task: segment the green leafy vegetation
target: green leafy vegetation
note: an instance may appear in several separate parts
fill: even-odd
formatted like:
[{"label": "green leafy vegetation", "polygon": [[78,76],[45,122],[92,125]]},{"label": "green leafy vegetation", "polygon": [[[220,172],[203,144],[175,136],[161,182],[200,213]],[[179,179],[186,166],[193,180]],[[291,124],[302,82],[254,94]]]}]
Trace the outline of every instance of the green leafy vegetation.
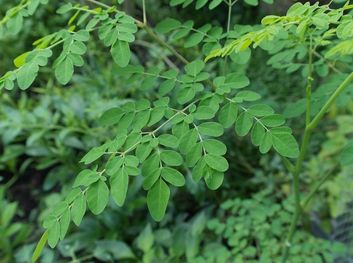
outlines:
[{"label": "green leafy vegetation", "polygon": [[[7,262],[222,262],[336,262],[350,258],[350,238],[341,238],[341,218],[348,218],[353,197],[350,171],[353,159],[352,135],[352,96],[353,4],[336,0],[329,3],[288,3],[276,10],[272,1],[202,0],[142,1],[58,1],[22,0],[15,4],[6,2],[0,9],[0,46],[6,50],[0,78],[1,103],[0,107],[1,157],[0,227],[5,235],[0,240],[0,256]],[[348,236],[352,229],[343,231]]]}]

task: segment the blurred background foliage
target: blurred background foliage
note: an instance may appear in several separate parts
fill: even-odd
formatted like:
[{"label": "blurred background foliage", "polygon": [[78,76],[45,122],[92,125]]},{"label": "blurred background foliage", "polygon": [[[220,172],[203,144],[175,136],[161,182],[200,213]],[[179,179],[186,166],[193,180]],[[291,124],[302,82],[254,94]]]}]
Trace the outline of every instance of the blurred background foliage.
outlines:
[{"label": "blurred background foliage", "polygon": [[[79,228],[71,228],[69,234],[56,250],[45,249],[40,261],[45,262],[221,262],[278,262],[283,235],[288,226],[293,208],[287,197],[290,191],[290,177],[275,154],[263,156],[245,140],[226,134],[231,167],[220,190],[215,192],[207,191],[203,185],[193,183],[189,175],[185,187],[173,193],[165,220],[157,224],[149,217],[145,204],[145,197],[141,190],[142,181],[137,177],[129,190],[127,204],[121,209],[112,204],[100,217],[87,215]],[[101,143],[116,131],[100,126],[97,122],[98,117],[107,109],[141,96],[139,79],[132,81],[120,74],[104,48],[97,42],[90,40],[86,64],[77,72],[70,86],[61,87],[45,69],[33,88],[25,92],[17,90],[0,92],[0,172],[0,263],[30,262],[34,247],[42,232],[41,219],[53,205],[59,202],[70,189],[73,179],[80,169],[79,160],[87,150]],[[305,172],[302,178],[304,188],[330,172],[330,178],[307,208],[308,220],[302,222],[291,253],[290,262],[349,262],[353,233],[353,180],[352,167],[340,168],[337,155],[353,136],[353,89],[348,89],[335,108],[331,110],[328,125],[316,132],[311,152],[315,157],[305,164]],[[279,111],[284,111],[295,129],[300,129],[303,110],[301,98],[304,92],[305,80],[297,69],[285,67],[289,56],[274,56],[258,49],[250,59],[232,58],[228,71],[246,71],[251,81],[252,88],[263,95],[265,99]],[[13,67],[13,58],[30,49],[34,40],[66,26],[67,17],[56,14],[56,10],[63,1],[53,0],[40,5],[32,17],[24,17],[20,32],[4,32],[0,39],[0,75]],[[179,6],[171,7],[168,0],[147,0],[149,24],[154,25],[166,17],[176,17],[183,22],[191,18],[197,26],[209,23],[225,27],[227,7],[223,4],[211,11],[206,7],[197,11],[192,4],[185,8]],[[257,1],[243,0],[234,5],[232,18],[236,26],[258,24],[264,14],[283,14],[292,1]],[[140,32],[141,36],[133,47],[134,59],[147,67],[154,66],[163,68],[166,64],[177,67],[181,66],[168,57],[169,53]],[[314,94],[318,106],[328,91],[332,90],[340,80],[330,66],[318,58],[317,73],[321,77]],[[141,0],[128,0],[120,6],[131,15],[141,17]],[[0,0],[0,19],[5,16],[6,11],[21,1]],[[175,43],[177,49],[188,58],[202,51],[196,48],[187,49],[180,43]],[[153,90],[143,91],[143,96],[154,96]],[[349,59],[334,65],[338,67],[351,63]],[[100,1],[113,4],[119,1],[107,1]]]}]

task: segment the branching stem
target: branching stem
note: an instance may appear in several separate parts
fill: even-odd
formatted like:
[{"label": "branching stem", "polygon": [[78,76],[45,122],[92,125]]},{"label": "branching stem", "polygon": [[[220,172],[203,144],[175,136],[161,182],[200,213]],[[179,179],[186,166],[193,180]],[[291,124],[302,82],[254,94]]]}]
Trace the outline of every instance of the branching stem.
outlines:
[{"label": "branching stem", "polygon": [[320,188],[327,180],[332,174],[332,172],[336,169],[337,165],[336,165],[325,174],[320,180],[320,181],[315,184],[307,196],[302,200],[301,205],[302,209],[303,209],[308,205],[310,201]]},{"label": "branching stem", "polygon": [[[288,235],[285,241],[285,245],[283,249],[282,259],[282,263],[286,263],[291,245],[292,239],[294,235],[298,221],[302,212],[302,208],[300,200],[300,196],[299,177],[307,150],[310,138],[312,132],[318,125],[322,119],[329,108],[333,105],[337,98],[353,80],[353,71],[347,77],[338,87],[335,91],[330,97],[324,105],[316,116],[306,125],[298,159],[297,158],[296,164],[292,173],[293,177],[293,184],[295,200],[295,212],[293,216]],[[320,186],[320,185],[314,190],[309,199],[309,201]],[[305,198],[304,204],[307,202]]]},{"label": "branching stem", "polygon": [[[182,62],[186,64],[190,62],[184,57],[170,45],[156,34],[152,28],[147,25],[147,21],[145,7],[145,1],[143,0],[143,22],[137,19],[134,19],[137,26],[145,30],[149,36],[159,44],[168,50],[176,57]],[[99,2],[95,0],[85,0],[92,3],[93,4],[98,5],[107,9],[111,9],[112,7],[108,5]]]},{"label": "branching stem", "polygon": [[333,104],[336,100],[337,98],[353,80],[353,72],[347,76],[347,77],[340,85],[330,97],[325,104],[321,109],[319,112],[310,123],[308,126],[309,129],[312,130],[316,128],[326,112]]},{"label": "branching stem", "polygon": [[86,1],[96,5],[100,6],[104,8],[109,9],[112,7],[110,6],[95,0],[86,0]]},{"label": "branching stem", "polygon": [[139,24],[137,25],[141,27],[142,28],[144,28],[148,35],[153,39],[159,44],[168,50],[176,57],[182,62],[185,64],[189,63],[189,61],[179,53],[170,45],[156,34],[152,28],[147,25],[141,24],[143,25]]}]

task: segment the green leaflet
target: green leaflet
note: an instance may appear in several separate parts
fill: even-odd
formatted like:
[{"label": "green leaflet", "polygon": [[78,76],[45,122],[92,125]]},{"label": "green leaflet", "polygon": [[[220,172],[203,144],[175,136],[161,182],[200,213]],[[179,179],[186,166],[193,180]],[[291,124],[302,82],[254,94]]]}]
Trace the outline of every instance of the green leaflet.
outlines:
[{"label": "green leaflet", "polygon": [[106,145],[101,145],[103,146],[96,147],[91,149],[81,160],[84,164],[89,164],[93,162],[102,156],[106,150]]},{"label": "green leaflet", "polygon": [[23,65],[21,69],[17,74],[17,82],[19,86],[20,89],[24,90],[28,88],[32,84],[36,77],[39,69],[38,65],[32,64],[26,63],[28,64]]},{"label": "green leaflet", "polygon": [[137,31],[137,27],[133,18],[120,11],[117,11],[115,17],[109,19],[104,23],[100,27],[98,33],[99,33],[99,37],[103,42],[105,46],[109,46],[111,47],[110,51],[112,56],[115,63],[121,67],[126,67],[129,63],[131,55],[129,44],[135,40],[135,36],[134,35]]},{"label": "green leaflet", "polygon": [[[12,76],[17,78],[17,82],[20,89],[24,90],[30,87],[36,78],[38,74],[39,68],[40,66],[44,66],[48,63],[48,59],[52,54],[51,50],[45,49],[41,50],[34,50],[30,52],[26,52],[16,58],[14,61],[15,64],[18,68],[15,73],[7,74],[2,78],[13,81]],[[15,74],[16,76],[11,75]]]},{"label": "green leaflet", "polygon": [[259,146],[260,145],[262,141],[264,136],[265,136],[266,131],[264,127],[264,126],[260,125],[262,124],[258,122],[253,126],[251,133],[251,138],[252,142],[255,146]]},{"label": "green leaflet", "polygon": [[257,117],[269,116],[273,114],[274,112],[274,110],[269,105],[263,104],[257,104],[250,107],[249,106],[248,113],[250,114]]},{"label": "green leaflet", "polygon": [[179,187],[183,186],[185,184],[185,180],[183,175],[177,170],[173,168],[165,167],[163,169],[162,167],[161,175],[164,180],[173,185]]},{"label": "green leaflet", "polygon": [[64,59],[56,65],[55,71],[55,75],[57,79],[60,83],[61,84],[65,85],[66,84],[70,81],[73,75],[74,71],[74,66],[72,61],[70,57],[67,57]]},{"label": "green leaflet", "polygon": [[204,177],[206,184],[207,185],[209,189],[214,190],[218,189],[221,185],[223,183],[224,177],[224,173],[222,172],[216,171],[212,169],[206,169]]},{"label": "green leaflet", "polygon": [[78,174],[74,182],[73,187],[84,186],[88,186],[95,182],[99,180],[100,176],[99,175],[96,171],[88,170],[90,169],[85,169]]},{"label": "green leaflet", "polygon": [[272,140],[272,134],[268,131],[267,131],[262,138],[261,142],[260,143],[259,148],[260,152],[264,154],[268,152],[271,148],[273,143]]},{"label": "green leaflet", "polygon": [[210,154],[217,155],[222,155],[226,154],[227,149],[225,144],[218,140],[212,139],[208,139],[204,141],[203,142],[202,144],[206,151],[210,153]]},{"label": "green leaflet", "polygon": [[195,182],[197,182],[203,177],[204,173],[204,169],[207,167],[204,158],[201,158],[196,164],[193,169],[192,172],[192,177]]},{"label": "green leaflet", "polygon": [[146,253],[146,252],[150,251],[151,247],[153,246],[155,237],[154,236],[152,232],[152,229],[150,224],[147,224],[143,231],[140,233],[137,239],[137,247]]},{"label": "green leaflet", "polygon": [[57,13],[60,14],[64,14],[70,11],[71,9],[72,11],[72,7],[73,7],[71,3],[66,3],[68,4],[65,4],[59,7],[61,8],[57,9]]},{"label": "green leaflet", "polygon": [[202,123],[198,128],[198,132],[199,130],[200,134],[209,136],[218,137],[222,135],[224,131],[222,125],[218,123],[214,122],[204,122],[206,123]]},{"label": "green leaflet", "polygon": [[48,231],[45,231],[38,242],[36,246],[31,259],[33,263],[37,262],[47,242],[48,238]]},{"label": "green leaflet", "polygon": [[328,29],[329,25],[329,16],[327,14],[323,13],[319,14],[317,14],[312,17],[312,23],[317,27],[321,29]]},{"label": "green leaflet", "polygon": [[205,120],[212,119],[215,115],[215,113],[211,107],[207,106],[199,106],[194,114],[194,117],[199,120]]},{"label": "green leaflet", "polygon": [[114,45],[111,48],[111,54],[116,64],[117,63],[120,67],[124,67],[128,65],[131,57],[131,54],[128,42],[122,41],[116,41]]},{"label": "green leaflet", "polygon": [[48,227],[48,243],[51,248],[54,248],[58,242],[60,237],[60,223],[56,221],[55,222],[49,229]]},{"label": "green leaflet", "polygon": [[70,47],[70,52],[74,54],[81,55],[85,54],[87,50],[87,49],[86,45],[82,42],[79,41],[75,41],[75,43],[74,41]]},{"label": "green leaflet", "polygon": [[86,196],[82,193],[75,199],[72,205],[71,212],[71,217],[76,226],[79,226],[86,211]]},{"label": "green leaflet", "polygon": [[185,68],[186,73],[190,75],[191,76],[195,77],[202,71],[205,66],[205,63],[203,61],[199,60],[196,60],[186,65]]},{"label": "green leaflet", "polygon": [[122,206],[124,203],[126,198],[129,182],[129,176],[124,168],[123,168],[116,173],[118,174],[113,175],[111,181],[111,192],[113,199],[116,203],[118,206]]},{"label": "green leaflet", "polygon": [[60,223],[60,240],[63,240],[68,230],[71,218],[71,216],[69,208],[68,207],[62,215],[61,214]]},{"label": "green leaflet", "polygon": [[181,155],[178,152],[170,150],[166,150],[161,152],[161,159],[166,165],[173,166],[178,166],[182,164],[183,163],[183,159]]},{"label": "green leaflet", "polygon": [[236,104],[231,102],[229,102],[223,106],[220,110],[218,115],[218,119],[221,124],[222,124],[224,128],[228,128],[232,126],[235,121],[236,121],[238,113],[238,108]]},{"label": "green leaflet", "polygon": [[186,41],[184,45],[185,48],[190,48],[197,45],[203,40],[204,36],[202,33],[195,33],[191,35],[190,36]]},{"label": "green leaflet", "polygon": [[162,134],[162,135],[158,137],[159,143],[160,144],[167,147],[173,148],[177,148],[178,146],[178,138],[176,136],[169,134]]},{"label": "green leaflet", "polygon": [[164,216],[166,210],[170,195],[170,190],[167,184],[160,178],[153,186],[148,192],[147,197],[147,202],[148,208],[154,220],[159,221],[161,221]]},{"label": "green leaflet", "polygon": [[80,67],[84,65],[84,62],[81,56],[85,54],[87,50],[87,46],[83,43],[89,39],[89,34],[86,30],[83,30],[76,32],[72,35],[67,32],[63,37],[63,50],[59,57],[56,60],[54,64],[55,71],[55,75],[60,84],[65,85],[70,81],[74,73],[74,67]]},{"label": "green leaflet", "polygon": [[220,172],[225,172],[229,167],[227,160],[224,157],[216,155],[211,154],[207,154],[205,157],[205,161],[207,165],[211,168]]},{"label": "green leaflet", "polygon": [[124,114],[124,112],[119,108],[111,108],[103,113],[99,120],[100,124],[102,125],[106,125],[108,126],[113,125],[118,123]]},{"label": "green leaflet", "polygon": [[188,152],[186,154],[186,165],[189,167],[194,167],[197,162],[202,156],[202,152],[203,148],[201,143],[199,141],[194,147],[190,148]]},{"label": "green leaflet", "polygon": [[253,6],[257,6],[259,4],[259,0],[244,0],[245,2],[246,3]]},{"label": "green leaflet", "polygon": [[148,126],[151,126],[159,122],[163,117],[165,113],[165,108],[163,107],[157,107],[153,109],[151,113],[149,123],[148,121]]},{"label": "green leaflet", "polygon": [[139,158],[140,162],[144,162],[146,159],[151,153],[153,149],[153,147],[148,143],[144,143],[146,144],[139,144],[136,148],[136,156]]},{"label": "green leaflet", "polygon": [[244,112],[240,114],[236,122],[235,130],[238,135],[240,136],[244,136],[248,134],[253,124],[253,119],[251,115],[248,112],[244,111]]},{"label": "green leaflet", "polygon": [[191,129],[182,134],[182,135],[179,141],[179,149],[182,154],[185,154],[189,152],[191,147],[194,147],[198,140],[198,131],[195,129]]},{"label": "green leaflet", "polygon": [[179,27],[182,24],[179,21],[171,18],[168,18],[157,24],[156,28],[157,32],[161,33],[162,34],[167,33]]},{"label": "green leaflet", "polygon": [[251,91],[239,91],[241,92],[237,93],[235,99],[236,99],[241,102],[244,101],[255,101],[260,99],[261,97],[258,93]]},{"label": "green leaflet", "polygon": [[[194,47],[198,45],[203,45],[203,53],[206,54],[211,50],[217,47],[218,49],[220,46],[219,41],[226,36],[222,32],[223,29],[220,27],[215,27],[210,24],[206,24],[198,28],[194,28],[194,22],[190,20],[183,23],[175,19],[167,18],[159,23],[156,28],[157,32],[164,34],[170,33],[170,40],[174,42],[181,39],[185,39],[183,46],[185,48],[189,48]],[[215,3],[221,0],[212,0],[212,3]],[[188,5],[192,1],[187,0]],[[176,0],[181,1],[183,0]]]},{"label": "green leaflet", "polygon": [[283,125],[285,122],[285,120],[282,115],[276,114],[272,115],[270,115],[263,118],[261,118],[261,122],[266,126],[271,127],[277,127]]},{"label": "green leaflet", "polygon": [[156,182],[159,178],[161,174],[161,168],[159,167],[152,170],[146,175],[144,179],[143,186],[144,190],[149,190]]},{"label": "green leaflet", "polygon": [[108,203],[109,199],[109,190],[105,182],[101,180],[100,180],[88,187],[87,196],[87,201],[88,207],[92,212],[93,214],[97,215],[101,213],[105,208]]},{"label": "green leaflet", "polygon": [[280,155],[291,158],[295,158],[298,157],[299,153],[299,148],[297,143],[294,137],[289,133],[282,133],[272,132],[272,136],[273,146],[274,148]]}]

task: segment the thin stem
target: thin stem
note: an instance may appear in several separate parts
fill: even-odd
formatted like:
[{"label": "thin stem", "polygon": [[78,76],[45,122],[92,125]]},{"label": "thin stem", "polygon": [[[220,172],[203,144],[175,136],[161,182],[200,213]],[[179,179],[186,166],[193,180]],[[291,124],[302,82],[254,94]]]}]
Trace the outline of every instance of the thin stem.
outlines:
[{"label": "thin stem", "polygon": [[71,9],[82,11],[93,14],[97,15],[95,14],[99,14],[99,12],[92,10],[87,9],[78,7],[74,7]]},{"label": "thin stem", "polygon": [[142,0],[143,15],[143,24],[147,25],[147,21],[146,10],[145,0]]},{"label": "thin stem", "polygon": [[4,186],[5,189],[9,189],[18,179],[19,178],[19,174],[16,172],[14,176],[11,177],[11,178]]},{"label": "thin stem", "polygon": [[232,9],[233,3],[232,5],[232,0],[228,0],[228,12],[227,27],[227,34],[229,33],[231,24]]},{"label": "thin stem", "polygon": [[163,51],[164,51],[164,49],[162,50],[161,51],[159,45],[158,47],[146,41],[142,40],[137,40],[132,44],[138,45],[149,48],[154,49],[163,57],[163,59],[168,66],[175,69],[175,70],[179,71],[179,68],[167,57]]},{"label": "thin stem", "polygon": [[294,166],[288,158],[281,156],[282,159],[285,166],[288,171],[292,173],[294,170]]},{"label": "thin stem", "polygon": [[313,54],[317,57],[325,61],[328,66],[336,73],[343,73],[342,71],[335,67],[336,66],[327,59],[319,53],[317,51],[313,50]]},{"label": "thin stem", "polygon": [[195,28],[191,28],[191,30],[189,27],[182,25],[181,24],[180,28],[185,29],[190,29],[191,31],[199,33],[206,37],[211,38],[209,39],[214,40],[218,42],[218,38],[217,38],[202,31]]},{"label": "thin stem", "polygon": [[194,123],[192,123],[198,135],[199,139],[200,142],[202,146],[202,150],[204,155],[207,155],[207,153],[203,143],[203,139],[202,136],[199,131],[198,126]]},{"label": "thin stem", "polygon": [[[237,0],[234,1],[234,3],[232,3],[232,0],[228,0],[227,5],[228,5],[228,9],[227,26],[227,38],[228,40],[228,36],[230,31],[231,23],[232,9],[233,5]],[[228,56],[226,56],[223,64],[223,73],[226,74],[227,72]]]},{"label": "thin stem", "polygon": [[[304,134],[299,156],[296,163],[293,173],[293,181],[295,200],[295,212],[292,219],[289,231],[287,238],[285,242],[285,246],[283,249],[282,259],[282,263],[285,263],[288,257],[289,252],[291,245],[292,239],[294,235],[299,218],[302,212],[302,206],[301,208],[300,198],[299,177],[307,150],[311,134],[314,128],[316,128],[323,117],[327,111],[333,104],[337,98],[353,80],[353,71],[339,86],[336,90],[330,97],[322,108],[319,112],[314,118],[306,127]],[[317,191],[316,189],[312,195]]]},{"label": "thin stem", "polygon": [[296,164],[292,173],[293,175],[293,186],[295,202],[295,210],[290,226],[289,230],[288,235],[285,241],[285,246],[283,250],[282,259],[282,263],[285,263],[288,257],[289,252],[291,245],[292,239],[294,235],[296,229],[297,223],[301,213],[300,196],[300,179],[299,177],[303,162],[306,154],[311,133],[311,131],[307,129],[305,129],[303,140],[302,144],[301,145],[299,156],[297,160]]},{"label": "thin stem", "polygon": [[153,30],[153,29],[146,25],[143,25],[143,27],[150,37],[151,37],[159,44],[167,49],[174,55],[182,62],[185,64],[188,64],[189,62],[188,60],[179,53],[170,45],[158,36]]},{"label": "thin stem", "polygon": [[[254,116],[252,116],[254,120],[260,124],[266,131],[266,132],[270,132],[270,131],[263,123],[260,119]],[[239,106],[243,111],[248,112],[248,111],[249,110],[244,107],[240,105]],[[227,98],[228,100],[234,103],[236,103],[232,100]]]},{"label": "thin stem", "polygon": [[310,123],[307,127],[311,130],[315,129],[318,125],[320,121],[323,117],[327,111],[333,104],[336,100],[337,98],[353,80],[353,72],[348,75],[348,76],[341,84],[331,96],[319,112]]},{"label": "thin stem", "polygon": [[196,101],[192,103],[187,106],[181,110],[175,113],[173,116],[163,123],[161,125],[151,132],[151,134],[154,134],[162,128],[171,121],[177,116],[182,113],[183,113],[189,108],[197,102],[198,101]]},{"label": "thin stem", "polygon": [[307,150],[311,134],[311,130],[307,128],[310,123],[311,119],[311,92],[313,69],[313,56],[312,37],[310,37],[309,55],[308,62],[308,72],[306,88],[306,110],[305,129],[303,139],[300,150],[299,156],[296,162],[295,166],[292,170],[293,180],[293,186],[295,205],[295,210],[290,226],[287,238],[286,238],[282,256],[282,262],[285,263],[288,257],[289,252],[291,244],[301,212],[302,211],[300,197],[300,174]]},{"label": "thin stem", "polygon": [[[156,34],[153,29],[143,22],[137,19],[134,19],[137,26],[145,30],[149,36],[153,38],[156,42],[162,46],[167,49],[182,62],[185,64],[188,64],[189,62],[187,59],[180,54],[170,45]],[[111,9],[112,7],[108,5],[101,3],[95,0],[85,0],[87,1],[105,8],[107,9]]]},{"label": "thin stem", "polygon": [[110,6],[95,0],[86,0],[86,1],[96,5],[100,6],[104,8],[109,9],[112,7]]},{"label": "thin stem", "polygon": [[[203,140],[204,141],[201,134],[200,133],[197,125],[193,122],[192,123],[192,124],[198,135],[200,143],[202,144],[202,149],[205,156],[207,153],[205,148],[203,144]],[[172,109],[175,110],[179,113],[183,114],[184,116],[188,116],[188,114],[187,114],[183,111],[178,111],[180,110]]]},{"label": "thin stem", "polygon": [[[156,34],[152,28],[137,19],[133,18],[138,27],[145,29],[145,30],[150,37],[163,47],[170,51],[175,57],[179,59],[182,63],[187,64],[190,62],[176,50],[170,45]],[[113,8],[109,6],[104,4],[100,4],[100,3],[94,0],[85,0],[87,1],[101,6],[108,9],[109,9]],[[208,78],[206,81],[215,91],[216,88],[212,81],[211,82]]]},{"label": "thin stem", "polygon": [[309,56],[308,67],[308,72],[306,88],[306,126],[308,126],[310,122],[311,118],[311,91],[313,76],[313,53],[312,40],[312,36],[310,36]]},{"label": "thin stem", "polygon": [[171,78],[164,76],[163,76],[159,74],[155,74],[147,72],[142,72],[139,74],[144,75],[151,76],[163,79],[170,80],[174,80],[176,82],[180,83],[184,83],[184,82],[176,78]]},{"label": "thin stem", "polygon": [[331,169],[321,178],[319,182],[317,182],[313,188],[311,190],[307,196],[302,200],[301,205],[302,208],[306,207],[312,198],[317,192],[320,188],[327,180],[332,174],[333,170],[337,167],[337,165]]}]

